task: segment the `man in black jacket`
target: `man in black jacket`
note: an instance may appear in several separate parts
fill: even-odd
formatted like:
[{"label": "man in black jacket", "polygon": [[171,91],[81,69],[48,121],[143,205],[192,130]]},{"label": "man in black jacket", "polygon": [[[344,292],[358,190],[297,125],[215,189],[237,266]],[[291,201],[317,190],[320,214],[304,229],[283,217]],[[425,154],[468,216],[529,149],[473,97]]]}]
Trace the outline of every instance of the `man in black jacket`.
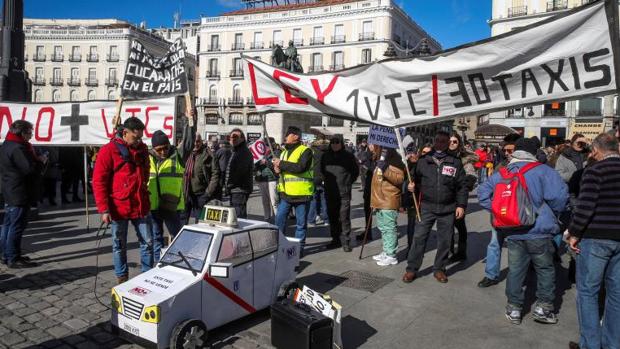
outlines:
[{"label": "man in black jacket", "polygon": [[407,283],[411,282],[416,278],[416,274],[421,267],[428,238],[433,225],[437,221],[437,251],[434,266],[434,277],[440,282],[445,284],[448,280],[445,272],[448,261],[449,250],[454,229],[454,220],[463,217],[467,206],[468,194],[465,172],[461,160],[447,153],[450,137],[448,133],[440,131],[436,135],[433,151],[422,158],[418,161],[415,170],[414,183],[409,184],[409,191],[413,192],[415,187],[420,188],[422,197],[421,202],[421,221],[416,224],[413,243],[409,252],[407,270],[402,280]]},{"label": "man in black jacket", "polygon": [[329,247],[339,247],[341,244],[345,252],[351,252],[350,242],[351,224],[350,214],[351,208],[351,195],[352,185],[357,179],[359,175],[359,168],[354,155],[343,148],[343,139],[339,136],[333,136],[330,141],[330,149],[321,157],[321,166],[320,170],[324,180],[328,214],[332,241]]},{"label": "man in black jacket", "polygon": [[3,253],[2,260],[9,268],[29,267],[34,265],[27,256],[22,256],[21,249],[22,235],[27,225],[27,218],[30,206],[38,201],[38,191],[44,163],[48,160],[46,156],[37,156],[32,145],[28,141],[32,138],[33,127],[31,123],[23,120],[16,120],[11,126],[3,145],[0,150],[0,165],[2,169],[2,189],[6,207],[2,231],[0,235],[0,249]]},{"label": "man in black jacket", "polygon": [[253,180],[252,176],[254,164],[252,155],[247,146],[245,136],[242,130],[236,128],[231,131],[229,138],[233,147],[231,156],[226,167],[225,183],[224,187],[226,194],[230,196],[230,205],[235,208],[236,212],[238,218],[247,218],[247,203],[249,196],[253,190]]}]

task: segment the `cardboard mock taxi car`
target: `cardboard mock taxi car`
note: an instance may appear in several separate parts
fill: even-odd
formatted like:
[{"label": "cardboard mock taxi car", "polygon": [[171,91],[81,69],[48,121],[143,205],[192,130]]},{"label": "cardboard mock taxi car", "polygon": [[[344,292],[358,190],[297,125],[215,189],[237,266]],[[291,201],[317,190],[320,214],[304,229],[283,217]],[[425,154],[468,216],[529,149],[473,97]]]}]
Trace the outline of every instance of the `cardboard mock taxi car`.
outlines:
[{"label": "cardboard mock taxi car", "polygon": [[237,220],[234,209],[220,206],[204,206],[199,224],[184,226],[166,250],[156,267],[111,289],[112,327],[120,336],[143,345],[159,348],[199,348],[206,344],[207,331],[267,307],[296,288],[294,282],[299,261],[299,240],[281,235],[275,226],[264,222],[241,219]]}]

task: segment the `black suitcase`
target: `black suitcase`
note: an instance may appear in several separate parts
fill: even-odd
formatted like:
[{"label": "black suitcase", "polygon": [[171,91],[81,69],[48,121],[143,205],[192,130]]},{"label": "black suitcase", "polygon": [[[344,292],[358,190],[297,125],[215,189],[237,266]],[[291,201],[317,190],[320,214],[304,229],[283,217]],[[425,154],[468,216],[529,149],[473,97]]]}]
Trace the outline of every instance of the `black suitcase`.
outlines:
[{"label": "black suitcase", "polygon": [[289,299],[276,303],[271,306],[271,342],[273,346],[279,349],[332,349],[332,344],[333,320],[319,313],[306,304],[296,303]]}]

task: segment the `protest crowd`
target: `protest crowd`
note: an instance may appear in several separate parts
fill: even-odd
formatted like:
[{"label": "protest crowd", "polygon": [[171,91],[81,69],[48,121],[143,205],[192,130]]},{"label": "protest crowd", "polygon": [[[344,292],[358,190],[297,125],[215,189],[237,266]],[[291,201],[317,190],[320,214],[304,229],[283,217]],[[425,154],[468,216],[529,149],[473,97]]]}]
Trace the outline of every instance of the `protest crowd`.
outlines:
[{"label": "protest crowd", "polygon": [[[357,147],[352,147],[340,136],[321,137],[309,144],[302,143],[302,130],[293,126],[288,128],[281,148],[273,139],[264,139],[271,147],[265,156],[255,162],[242,129],[233,129],[226,141],[205,143],[192,127],[186,126],[180,143],[175,147],[163,132],[155,131],[149,148],[142,140],[145,125],[138,118],[128,118],[118,129],[117,135],[97,152],[92,173],[92,189],[102,221],[112,226],[114,272],[120,284],[128,279],[127,236],[130,222],[138,236],[142,272],[152,268],[166,243],[164,226],[172,237],[208,203],[231,205],[239,218],[247,218],[247,202],[256,182],[263,204],[264,220],[273,223],[283,232],[300,239],[303,247],[309,228],[328,224],[332,239],[326,249],[341,248],[346,253],[351,252],[356,240],[365,240],[374,222],[381,236],[383,251],[372,259],[383,267],[406,261],[402,282],[411,283],[418,277],[432,228],[436,225],[437,246],[432,275],[440,283],[448,283],[447,266],[467,259],[467,227],[465,221],[470,194],[475,193],[481,207],[489,211],[493,227],[487,248],[485,274],[476,286],[484,288],[499,284],[502,246],[507,245],[508,261],[506,318],[515,325],[521,322],[525,293],[524,282],[531,267],[536,275],[536,302],[532,315],[537,322],[552,324],[559,320],[554,306],[557,277],[555,267],[562,253],[570,254],[572,270],[568,277],[576,284],[581,341],[570,345],[575,348],[618,348],[619,339],[620,303],[620,157],[617,134],[603,133],[590,142],[579,133],[559,147],[542,149],[539,139],[512,134],[506,136],[498,147],[482,144],[476,147],[456,133],[437,132],[433,143],[417,149],[411,144],[405,146],[403,159],[398,150],[362,141]],[[36,149],[30,143],[32,124],[19,120],[13,123],[0,151],[1,183],[6,207],[1,236],[2,262],[10,268],[26,268],[34,264],[21,250],[21,237],[28,224],[28,211],[45,197],[54,206],[56,181],[61,181],[63,203],[68,202],[67,193],[72,186],[72,200],[80,201],[75,163],[76,153],[66,161],[63,154],[74,150]],[[351,201],[353,185],[360,178],[367,234],[354,237],[351,227]],[[396,256],[399,234],[397,220],[400,214],[406,214],[407,259],[400,262]],[[294,217],[294,230],[287,232],[290,217]],[[600,300],[604,305],[604,314],[599,313]]]}]

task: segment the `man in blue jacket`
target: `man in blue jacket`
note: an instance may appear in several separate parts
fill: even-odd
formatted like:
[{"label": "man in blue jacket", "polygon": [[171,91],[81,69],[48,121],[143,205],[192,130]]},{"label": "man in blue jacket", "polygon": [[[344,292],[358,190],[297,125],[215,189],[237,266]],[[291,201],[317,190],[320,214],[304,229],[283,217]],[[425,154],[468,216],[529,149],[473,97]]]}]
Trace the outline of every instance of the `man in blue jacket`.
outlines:
[{"label": "man in blue jacket", "polygon": [[[507,236],[509,273],[507,277],[506,292],[508,303],[506,310],[506,316],[513,324],[521,324],[521,313],[525,296],[523,285],[531,261],[537,276],[537,289],[536,293],[537,301],[532,315],[535,321],[546,323],[557,323],[553,305],[555,296],[555,270],[553,259],[555,248],[553,237],[561,232],[556,217],[565,210],[569,198],[567,186],[555,170],[547,166],[538,166],[526,172],[524,176],[531,202],[536,209],[536,221],[533,227],[520,230],[507,232],[498,230],[498,234],[503,234]],[[515,173],[528,163],[536,162],[537,144],[534,139],[522,138],[517,141],[512,158],[507,167],[511,173]],[[490,211],[495,187],[501,180],[501,173],[496,173],[481,185],[478,193],[480,205]]]}]

